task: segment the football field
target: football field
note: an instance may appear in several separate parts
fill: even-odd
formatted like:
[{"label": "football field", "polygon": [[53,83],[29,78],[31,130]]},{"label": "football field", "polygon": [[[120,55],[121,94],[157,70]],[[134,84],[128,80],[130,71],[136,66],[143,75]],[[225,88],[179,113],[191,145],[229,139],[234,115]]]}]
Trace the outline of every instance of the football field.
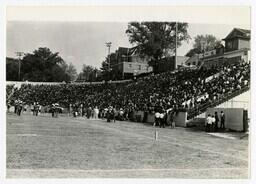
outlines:
[{"label": "football field", "polygon": [[[7,178],[93,178],[97,177],[112,178],[248,178],[249,172],[248,167],[248,138],[239,139],[239,136],[231,138],[219,137],[211,135],[201,131],[196,131],[189,128],[184,128],[178,127],[174,129],[153,127],[149,124],[121,121],[114,122],[109,123],[104,120],[89,120],[85,118],[76,118],[64,116],[57,118],[51,118],[50,115],[41,115],[36,117],[31,115],[25,114],[19,117],[13,114],[7,114],[6,131],[6,147],[7,151],[6,156],[6,174]],[[155,141],[155,130],[158,134],[158,139]]]}]

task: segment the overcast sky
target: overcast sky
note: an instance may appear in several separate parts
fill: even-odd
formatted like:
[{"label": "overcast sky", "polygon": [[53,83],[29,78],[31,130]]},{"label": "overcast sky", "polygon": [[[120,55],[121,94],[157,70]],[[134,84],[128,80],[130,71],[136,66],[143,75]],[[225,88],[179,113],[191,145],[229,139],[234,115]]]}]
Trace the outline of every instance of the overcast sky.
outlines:
[{"label": "overcast sky", "polygon": [[79,72],[84,64],[100,67],[102,62],[107,54],[107,49],[105,42],[112,42],[111,52],[115,51],[119,47],[131,47],[125,31],[130,20],[143,21],[147,20],[166,21],[174,21],[178,20],[188,22],[189,24],[188,32],[192,38],[188,43],[184,41],[178,51],[178,55],[184,56],[188,50],[192,48],[194,37],[199,34],[212,34],[221,40],[235,27],[250,29],[250,9],[247,7],[142,7],[119,7],[115,8],[107,7],[7,7],[7,13],[6,38],[6,56],[11,57],[16,57],[14,53],[18,51],[27,52],[31,52],[39,47],[48,47],[54,52],[59,52],[61,57],[68,63],[72,62],[76,67]]}]

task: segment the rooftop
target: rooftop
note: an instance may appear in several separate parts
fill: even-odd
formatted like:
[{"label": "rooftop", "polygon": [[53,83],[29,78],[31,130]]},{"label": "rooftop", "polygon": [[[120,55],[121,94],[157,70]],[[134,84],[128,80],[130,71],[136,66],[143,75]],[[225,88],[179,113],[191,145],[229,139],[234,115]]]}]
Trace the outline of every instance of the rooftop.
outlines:
[{"label": "rooftop", "polygon": [[251,33],[251,31],[249,30],[239,28],[235,28],[222,40],[229,40],[227,39],[237,38],[250,39]]}]

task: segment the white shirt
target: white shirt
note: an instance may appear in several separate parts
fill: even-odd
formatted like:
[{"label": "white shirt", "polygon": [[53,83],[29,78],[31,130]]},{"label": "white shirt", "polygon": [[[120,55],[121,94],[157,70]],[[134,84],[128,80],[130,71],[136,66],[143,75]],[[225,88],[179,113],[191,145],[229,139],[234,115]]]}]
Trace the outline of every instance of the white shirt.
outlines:
[{"label": "white shirt", "polygon": [[160,113],[158,112],[156,112],[155,115],[156,118],[160,118]]},{"label": "white shirt", "polygon": [[99,109],[95,108],[94,111],[94,113],[98,114],[99,113]]},{"label": "white shirt", "polygon": [[212,123],[212,119],[209,115],[206,119],[206,123],[211,125]]},{"label": "white shirt", "polygon": [[210,118],[212,119],[212,123],[215,123],[216,121],[215,117]]},{"label": "white shirt", "polygon": [[159,117],[162,119],[164,118],[164,114],[162,112]]}]

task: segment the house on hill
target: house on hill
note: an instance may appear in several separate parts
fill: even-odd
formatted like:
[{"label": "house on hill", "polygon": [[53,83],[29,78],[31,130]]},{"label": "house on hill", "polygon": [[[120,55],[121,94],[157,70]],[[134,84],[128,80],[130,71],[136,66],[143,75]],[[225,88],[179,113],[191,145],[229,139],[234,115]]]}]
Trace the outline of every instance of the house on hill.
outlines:
[{"label": "house on hill", "polygon": [[225,41],[225,46],[223,47],[216,48],[213,50],[205,52],[201,54],[197,54],[193,56],[186,61],[186,65],[196,65],[198,66],[202,64],[204,66],[208,68],[215,66],[222,65],[223,63],[227,63],[238,62],[242,60],[246,62],[250,62],[250,39],[251,35],[250,30],[242,29],[238,28],[234,28],[224,39],[221,40]]},{"label": "house on hill", "polygon": [[152,71],[154,69],[150,66],[149,66],[148,62],[150,59],[149,57],[140,55],[139,47],[137,46],[135,47],[129,48],[123,47],[119,47],[115,52],[110,55],[110,67],[113,73],[118,73],[123,79],[132,77],[143,73],[147,73]]}]

